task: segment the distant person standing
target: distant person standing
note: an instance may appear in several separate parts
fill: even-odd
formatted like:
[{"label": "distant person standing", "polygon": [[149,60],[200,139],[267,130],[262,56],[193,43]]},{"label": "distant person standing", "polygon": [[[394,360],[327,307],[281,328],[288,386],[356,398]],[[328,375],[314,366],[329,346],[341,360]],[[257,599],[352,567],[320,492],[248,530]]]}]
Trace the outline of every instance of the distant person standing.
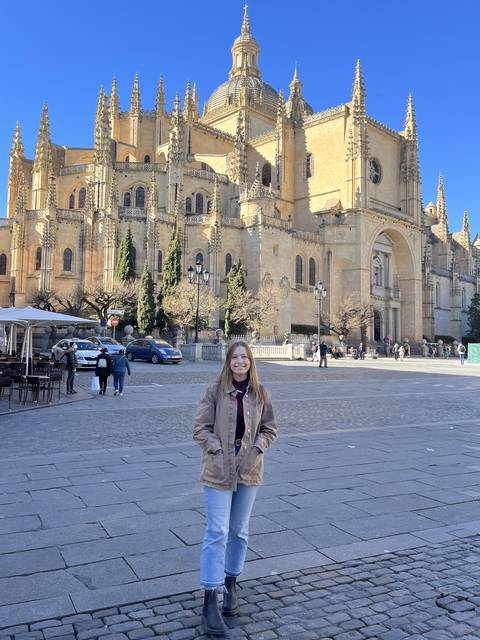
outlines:
[{"label": "distant person standing", "polygon": [[114,396],[118,395],[123,396],[124,380],[127,371],[130,377],[131,373],[130,366],[128,360],[125,355],[125,350],[120,348],[118,356],[114,359],[112,368],[114,387]]},{"label": "distant person standing", "polygon": [[464,364],[466,352],[466,348],[464,344],[463,346],[463,343],[460,343],[457,348],[457,352],[459,356],[460,361],[460,365],[463,366]]},{"label": "distant person standing", "polygon": [[327,358],[328,348],[325,342],[321,341],[319,348],[320,356],[320,360],[319,367],[322,367],[322,362],[325,369],[327,366]]},{"label": "distant person standing", "polygon": [[397,362],[399,355],[399,346],[397,342],[395,342],[392,348],[392,351],[395,359]]},{"label": "distant person standing", "polygon": [[99,379],[100,386],[99,395],[105,395],[107,387],[108,382],[108,378],[111,374],[112,368],[112,361],[110,356],[106,347],[100,348],[100,353],[96,359],[96,363],[95,374]]},{"label": "distant person standing", "polygon": [[403,361],[405,356],[405,347],[402,345],[401,344],[398,348],[398,356],[401,361]]},{"label": "distant person standing", "polygon": [[311,345],[312,353],[312,362],[318,362],[319,360],[319,352],[318,345],[316,342],[312,342],[312,347]]},{"label": "distant person standing", "polygon": [[76,370],[78,366],[78,359],[76,353],[76,346],[74,342],[70,342],[68,347],[65,351],[62,357],[66,359],[67,380],[66,381],[66,394],[76,394],[77,392],[73,388]]},{"label": "distant person standing", "polygon": [[360,360],[364,360],[365,358],[363,341],[359,343],[358,352],[358,357]]}]

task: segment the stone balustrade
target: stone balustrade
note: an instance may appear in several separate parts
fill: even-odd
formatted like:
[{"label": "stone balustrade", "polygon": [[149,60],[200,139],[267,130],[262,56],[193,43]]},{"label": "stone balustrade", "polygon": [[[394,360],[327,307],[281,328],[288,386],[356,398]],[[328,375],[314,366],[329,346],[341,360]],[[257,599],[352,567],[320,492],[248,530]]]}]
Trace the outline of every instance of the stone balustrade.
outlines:
[{"label": "stone balustrade", "polygon": [[59,173],[60,176],[65,175],[77,174],[88,173],[93,172],[93,164],[78,164],[74,165],[66,166],[60,168]]},{"label": "stone balustrade", "polygon": [[162,163],[151,163],[129,162],[115,162],[115,169],[121,171],[130,172],[137,171],[135,172],[143,171],[150,172],[155,171],[166,172],[166,165]]}]

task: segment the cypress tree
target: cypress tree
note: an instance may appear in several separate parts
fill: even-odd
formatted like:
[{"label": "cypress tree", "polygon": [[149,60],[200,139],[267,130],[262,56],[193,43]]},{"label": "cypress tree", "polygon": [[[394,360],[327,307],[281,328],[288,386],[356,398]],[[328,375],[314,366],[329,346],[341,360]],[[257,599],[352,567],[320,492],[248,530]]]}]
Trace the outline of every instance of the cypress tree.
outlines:
[{"label": "cypress tree", "polygon": [[156,297],[157,310],[156,311],[155,324],[158,328],[161,333],[167,333],[169,330],[169,323],[163,308],[163,298],[164,298],[162,289],[160,289]]},{"label": "cypress tree", "polygon": [[231,313],[235,305],[236,300],[240,291],[245,291],[246,289],[243,268],[240,261],[239,261],[238,265],[233,264],[228,277],[227,296],[225,306],[225,314],[224,331],[226,336],[229,337],[232,335],[242,335],[246,332],[247,328],[243,323],[236,323],[231,318]]},{"label": "cypress tree", "polygon": [[480,342],[480,294],[476,293],[472,297],[470,305],[467,311],[468,316],[469,332],[466,338],[471,342]]},{"label": "cypress tree", "polygon": [[164,297],[171,295],[180,281],[182,276],[181,261],[182,251],[181,253],[180,241],[177,229],[175,228],[169,243],[166,254],[163,271],[163,282],[162,293]]},{"label": "cypress tree", "polygon": [[140,331],[145,333],[149,333],[155,324],[155,311],[154,286],[152,278],[147,266],[147,263],[145,263],[141,278],[138,296],[137,315],[137,325]]},{"label": "cypress tree", "polygon": [[116,279],[125,282],[135,279],[135,248],[134,248],[130,224],[127,230],[127,232],[120,244],[119,253],[114,275]]}]

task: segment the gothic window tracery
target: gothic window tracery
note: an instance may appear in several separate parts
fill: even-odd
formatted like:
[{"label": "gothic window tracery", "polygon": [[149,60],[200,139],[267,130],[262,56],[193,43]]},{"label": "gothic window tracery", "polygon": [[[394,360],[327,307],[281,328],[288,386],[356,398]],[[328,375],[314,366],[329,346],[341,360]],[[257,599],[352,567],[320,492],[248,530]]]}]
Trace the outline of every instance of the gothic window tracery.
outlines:
[{"label": "gothic window tracery", "polygon": [[135,195],[135,206],[138,208],[144,208],[145,204],[145,191],[144,187],[140,186],[136,188]]},{"label": "gothic window tracery", "polygon": [[203,194],[199,193],[197,193],[195,197],[195,213],[198,214],[203,214],[204,200]]},{"label": "gothic window tracery", "polygon": [[382,169],[379,161],[375,158],[371,158],[369,167],[370,171],[370,179],[373,184],[380,184],[382,177]]},{"label": "gothic window tracery", "polygon": [[374,256],[373,261],[373,281],[374,285],[379,287],[383,286],[383,267],[382,262],[379,256]]},{"label": "gothic window tracery", "polygon": [[186,212],[187,213],[191,213],[192,211],[192,199],[189,197],[187,197],[185,202]]},{"label": "gothic window tracery", "polygon": [[79,208],[83,208],[85,207],[86,195],[86,189],[87,188],[83,187],[79,190],[79,199],[78,204]]},{"label": "gothic window tracery", "polygon": [[67,247],[64,251],[63,256],[63,271],[66,272],[71,272],[72,270],[72,265],[73,253],[71,249]]},{"label": "gothic window tracery", "polygon": [[42,249],[41,247],[37,247],[35,255],[35,271],[39,271],[41,269],[42,255]]},{"label": "gothic window tracery", "polygon": [[163,255],[161,250],[158,250],[157,257],[157,271],[160,273],[162,273],[163,269]]},{"label": "gothic window tracery", "polygon": [[2,253],[1,255],[0,253],[0,275],[6,275],[7,273],[7,258],[6,254]]},{"label": "gothic window tracery", "polygon": [[309,286],[315,286],[316,282],[316,264],[314,258],[310,258],[309,261]]},{"label": "gothic window tracery", "polygon": [[203,267],[204,260],[203,253],[201,252],[199,252],[196,254],[195,263],[200,263]]},{"label": "gothic window tracery", "polygon": [[313,176],[313,155],[309,152],[306,157],[305,171],[305,175],[307,179]]},{"label": "gothic window tracery", "polygon": [[151,162],[150,157],[151,156],[147,154],[144,158],[144,162],[145,164],[149,164]]},{"label": "gothic window tracery", "polygon": [[271,183],[271,167],[270,163],[265,163],[262,168],[262,184],[265,186],[269,186]]},{"label": "gothic window tracery", "polygon": [[301,256],[297,255],[295,259],[295,283],[300,285],[303,284],[303,261]]},{"label": "gothic window tracery", "polygon": [[75,207],[75,196],[73,192],[69,197],[69,209],[74,209]]},{"label": "gothic window tracery", "polygon": [[123,200],[123,206],[126,207],[131,207],[131,194],[128,190],[127,192],[125,192]]}]

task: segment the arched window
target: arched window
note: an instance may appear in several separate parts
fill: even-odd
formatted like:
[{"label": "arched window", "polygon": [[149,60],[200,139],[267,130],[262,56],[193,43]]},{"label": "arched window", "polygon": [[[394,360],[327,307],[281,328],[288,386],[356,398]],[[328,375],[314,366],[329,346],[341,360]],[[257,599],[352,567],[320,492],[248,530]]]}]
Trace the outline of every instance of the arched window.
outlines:
[{"label": "arched window", "polygon": [[461,295],[461,303],[462,309],[465,309],[467,305],[466,304],[466,293],[465,288],[462,288]]},{"label": "arched window", "polygon": [[265,163],[262,168],[262,184],[265,186],[269,186],[271,183],[271,166],[269,163]]},{"label": "arched window", "polygon": [[151,160],[150,159],[150,155],[146,154],[144,158],[144,162],[145,164],[149,164]]},{"label": "arched window", "polygon": [[383,272],[381,259],[377,256],[374,256],[373,261],[373,281],[374,285],[379,287],[383,286]]},{"label": "arched window", "polygon": [[75,207],[75,196],[72,192],[69,197],[69,209],[74,209]]},{"label": "arched window", "polygon": [[162,273],[163,269],[163,255],[161,250],[158,250],[157,257],[157,271],[160,273]]},{"label": "arched window", "polygon": [[303,282],[303,262],[301,256],[297,255],[295,261],[295,280],[296,284],[302,284]]},{"label": "arched window", "polygon": [[6,254],[0,254],[0,275],[6,275],[7,271],[7,258]]},{"label": "arched window", "polygon": [[204,259],[203,254],[200,252],[199,252],[196,254],[195,263],[200,263],[203,267]]},{"label": "arched window", "polygon": [[72,262],[73,254],[71,249],[68,248],[64,250],[63,257],[63,271],[66,272],[71,272],[72,270]]},{"label": "arched window", "polygon": [[130,162],[130,157],[128,154],[125,158],[125,162],[128,163]]},{"label": "arched window", "polygon": [[316,264],[314,259],[310,257],[309,262],[309,285],[311,286],[315,286],[316,282]]},{"label": "arched window", "polygon": [[125,192],[123,200],[123,206],[126,207],[131,207],[131,194],[128,190],[127,192]]},{"label": "arched window", "polygon": [[313,176],[313,155],[309,152],[306,157],[305,174],[307,179]]},{"label": "arched window", "polygon": [[436,307],[440,307],[440,284],[441,283],[437,282],[435,288],[435,305]]},{"label": "arched window", "polygon": [[204,197],[201,193],[197,193],[195,197],[195,213],[199,214],[203,214],[204,201]]},{"label": "arched window", "polygon": [[134,274],[136,273],[136,259],[137,255],[136,248],[133,246],[132,245],[131,251],[131,255],[133,268]]},{"label": "arched window", "polygon": [[78,204],[79,208],[84,208],[85,206],[86,195],[86,191],[85,187],[82,187],[79,191],[79,199]]},{"label": "arched window", "polygon": [[41,269],[42,257],[42,249],[43,248],[39,247],[36,249],[35,258],[35,271],[39,271]]},{"label": "arched window", "polygon": [[232,267],[232,255],[229,253],[227,253],[225,257],[225,275],[228,275]]},{"label": "arched window", "polygon": [[185,203],[186,209],[186,213],[191,213],[192,211],[192,199],[189,197],[187,197]]},{"label": "arched window", "polygon": [[136,188],[135,197],[135,206],[138,208],[144,208],[145,202],[145,191],[144,187],[140,186]]}]

